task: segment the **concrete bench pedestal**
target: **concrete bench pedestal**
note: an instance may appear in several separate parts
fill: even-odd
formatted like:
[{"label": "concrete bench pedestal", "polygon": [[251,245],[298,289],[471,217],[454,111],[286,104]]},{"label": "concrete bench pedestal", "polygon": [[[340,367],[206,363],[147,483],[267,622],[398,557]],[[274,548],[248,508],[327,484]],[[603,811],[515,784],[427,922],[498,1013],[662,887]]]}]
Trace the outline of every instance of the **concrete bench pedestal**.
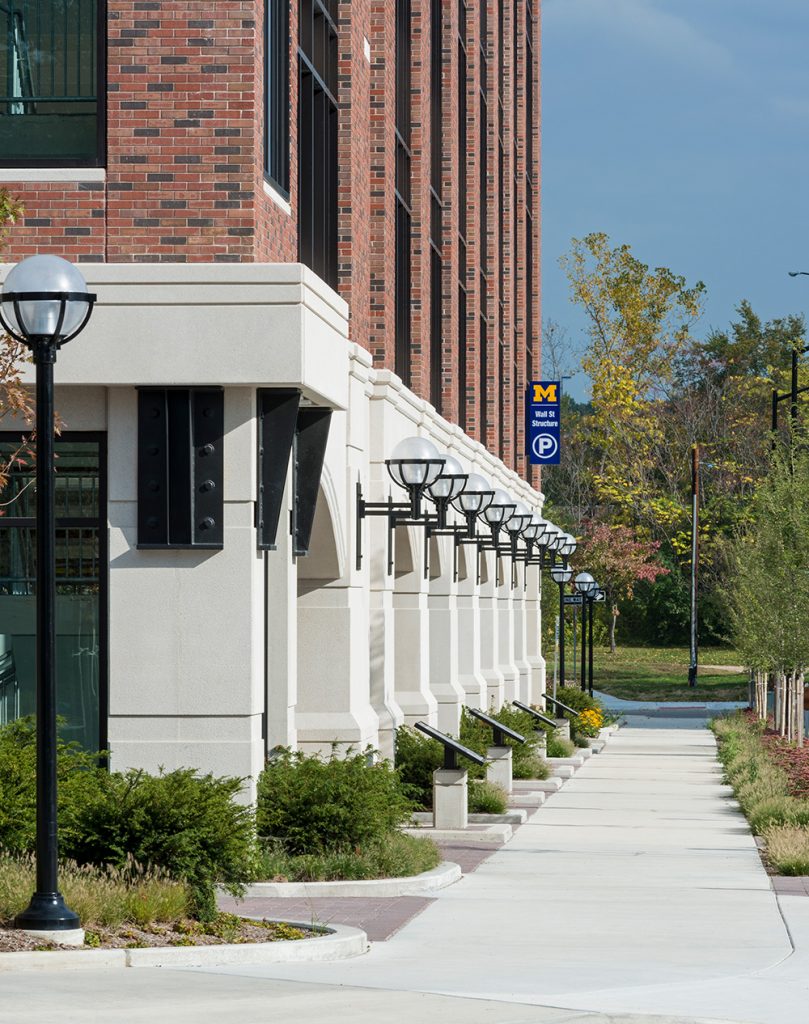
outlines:
[{"label": "concrete bench pedestal", "polygon": [[468,774],[466,770],[441,768],[433,772],[433,820],[435,829],[466,829],[468,825]]},{"label": "concrete bench pedestal", "polygon": [[487,758],[489,762],[486,768],[486,776],[488,781],[499,786],[509,795],[512,791],[513,772],[512,765],[512,747],[491,746],[487,750]]},{"label": "concrete bench pedestal", "polygon": [[570,723],[568,719],[555,719],[555,733],[557,737],[569,740],[570,738]]}]

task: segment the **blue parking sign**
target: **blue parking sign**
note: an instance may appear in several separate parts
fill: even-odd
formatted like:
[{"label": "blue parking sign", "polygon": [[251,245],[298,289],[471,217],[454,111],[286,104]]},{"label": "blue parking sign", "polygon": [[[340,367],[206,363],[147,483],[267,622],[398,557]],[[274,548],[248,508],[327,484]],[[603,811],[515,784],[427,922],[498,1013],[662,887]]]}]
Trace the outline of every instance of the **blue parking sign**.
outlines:
[{"label": "blue parking sign", "polygon": [[526,397],[526,434],[527,456],[532,465],[555,465],[560,463],[561,447],[561,426],[560,415],[561,381],[531,381],[528,387]]}]

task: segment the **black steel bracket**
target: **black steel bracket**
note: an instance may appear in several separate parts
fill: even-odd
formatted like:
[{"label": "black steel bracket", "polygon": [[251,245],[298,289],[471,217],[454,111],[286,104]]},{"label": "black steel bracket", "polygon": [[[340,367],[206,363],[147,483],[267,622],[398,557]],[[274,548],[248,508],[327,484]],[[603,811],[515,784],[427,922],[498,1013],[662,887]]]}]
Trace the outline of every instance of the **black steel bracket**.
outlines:
[{"label": "black steel bracket", "polygon": [[463,757],[480,766],[486,765],[486,759],[454,739],[423,722],[416,722],[414,727],[432,739],[436,740],[444,746],[444,770],[458,770],[458,756]]}]

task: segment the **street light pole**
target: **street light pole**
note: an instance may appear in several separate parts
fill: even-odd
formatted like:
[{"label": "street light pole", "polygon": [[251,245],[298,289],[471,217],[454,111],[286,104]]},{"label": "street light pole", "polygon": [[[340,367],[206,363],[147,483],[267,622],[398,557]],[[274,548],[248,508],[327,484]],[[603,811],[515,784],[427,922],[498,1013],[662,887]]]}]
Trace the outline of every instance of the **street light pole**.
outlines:
[{"label": "street light pole", "polygon": [[16,265],[7,277],[0,296],[0,326],[31,350],[36,369],[36,630],[36,726],[37,750],[36,807],[36,889],[27,908],[15,917],[15,926],[29,931],[66,933],[80,928],[79,916],[67,907],[58,888],[56,673],[56,600],[54,450],[54,366],[58,349],[82,330],[89,319],[96,296],[88,293],[83,277],[71,263],[54,256],[33,256]]},{"label": "street light pole", "polygon": [[693,444],[692,449],[692,526],[691,549],[691,611],[690,634],[690,662],[688,676],[688,687],[697,687],[698,654],[697,627],[697,593],[698,571],[698,526],[699,504],[699,461],[700,453],[698,444]]},{"label": "street light pole", "polygon": [[564,562],[560,565],[552,566],[550,574],[559,587],[560,626],[559,641],[559,677],[560,685],[564,687],[565,683],[565,588],[574,573]]},{"label": "street light pole", "polygon": [[583,693],[587,688],[586,665],[586,651],[587,647],[586,638],[587,614],[588,606],[588,596],[583,593],[582,598],[581,631],[581,672],[580,687]]},{"label": "street light pole", "polygon": [[593,696],[593,629],[595,596],[591,595],[588,600],[589,636],[589,654],[588,677],[588,690],[591,697]]},{"label": "street light pole", "polygon": [[[588,615],[588,602],[597,589],[597,584],[590,572],[580,572],[574,580],[576,590],[582,601],[582,629],[581,640],[582,644],[581,661],[581,691],[585,692],[587,688],[586,663],[586,631]],[[592,646],[592,629],[590,640]]]}]

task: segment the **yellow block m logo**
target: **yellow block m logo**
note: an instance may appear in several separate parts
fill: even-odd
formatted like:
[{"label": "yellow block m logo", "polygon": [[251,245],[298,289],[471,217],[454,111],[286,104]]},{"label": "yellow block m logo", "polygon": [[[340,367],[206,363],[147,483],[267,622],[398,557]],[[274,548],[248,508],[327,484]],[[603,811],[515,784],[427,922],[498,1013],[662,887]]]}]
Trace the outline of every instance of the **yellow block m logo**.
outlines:
[{"label": "yellow block m logo", "polygon": [[557,384],[553,383],[546,386],[539,384],[534,384],[533,389],[533,403],[537,404],[544,402],[557,403]]}]

